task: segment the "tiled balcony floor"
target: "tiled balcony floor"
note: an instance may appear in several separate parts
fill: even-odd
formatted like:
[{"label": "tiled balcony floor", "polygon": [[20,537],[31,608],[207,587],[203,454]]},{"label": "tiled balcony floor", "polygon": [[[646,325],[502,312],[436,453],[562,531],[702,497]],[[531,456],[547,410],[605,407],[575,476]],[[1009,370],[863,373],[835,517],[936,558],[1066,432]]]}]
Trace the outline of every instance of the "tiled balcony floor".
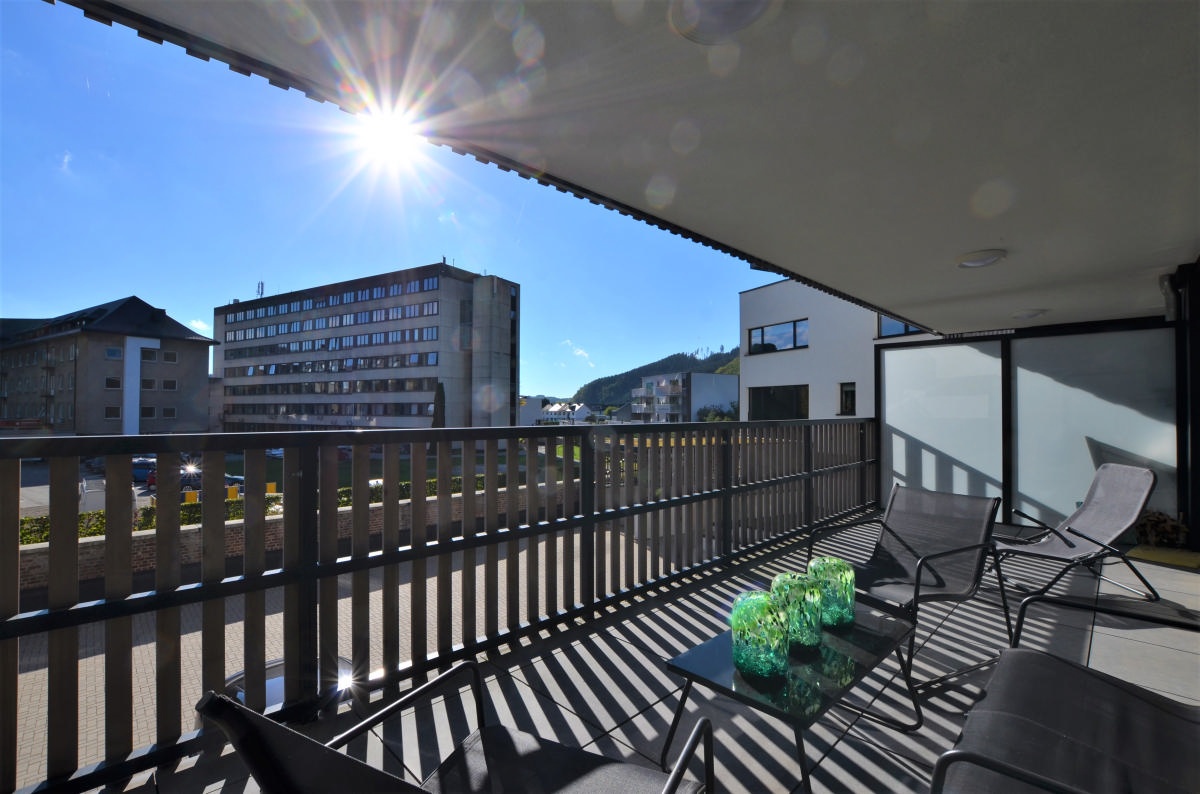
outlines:
[{"label": "tiled balcony floor", "polygon": [[[638,600],[625,609],[589,623],[553,632],[480,659],[491,701],[490,718],[572,744],[651,765],[656,763],[683,683],[666,672],[664,661],[723,630],[733,596],[782,571],[802,567],[803,544],[792,543]],[[925,791],[937,756],[953,744],[967,711],[991,672],[987,667],[924,694],[925,725],[913,733],[899,733],[836,708],[822,717],[804,736],[814,791]],[[1200,633],[1147,628],[1082,612],[1031,617],[1022,646],[1043,648],[1193,703],[1200,703]],[[721,790],[732,792],[798,792],[800,773],[791,727],[697,686],[692,691],[676,748],[699,715],[714,721],[717,782]],[[986,659],[1007,642],[996,588],[990,585],[973,601],[950,608],[929,608],[918,630],[917,678],[930,677]],[[173,792],[244,792],[257,790],[236,756],[227,747],[224,753],[195,757],[132,782],[131,790]],[[449,745],[448,728],[464,730],[462,711],[452,706],[404,716],[390,733],[408,737],[401,750],[409,769],[421,768],[414,735],[427,755]],[[906,720],[912,713],[894,657],[861,683],[852,696],[855,702]],[[1200,575],[1148,563],[1139,566],[1161,592],[1165,603],[1200,611]],[[825,551],[856,559],[867,549],[862,539],[845,532]],[[350,725],[354,717],[344,714],[303,728],[321,739]],[[1097,580],[1087,574],[1070,577],[1059,589],[1079,596],[1097,593]],[[372,763],[385,766],[380,742],[374,740],[362,751]],[[1133,579],[1121,566],[1109,566],[1114,578]],[[1101,582],[1100,594],[1123,592]]]}]

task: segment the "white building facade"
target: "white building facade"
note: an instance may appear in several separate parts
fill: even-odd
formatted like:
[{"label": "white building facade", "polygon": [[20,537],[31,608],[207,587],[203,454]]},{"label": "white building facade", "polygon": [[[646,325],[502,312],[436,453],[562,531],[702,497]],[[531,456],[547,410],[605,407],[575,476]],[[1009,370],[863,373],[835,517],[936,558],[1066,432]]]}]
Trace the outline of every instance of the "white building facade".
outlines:
[{"label": "white building facade", "polygon": [[829,419],[843,417],[873,417],[875,413],[875,342],[920,333],[919,329],[882,317],[877,313],[792,280],[784,280],[740,293],[740,419]]}]

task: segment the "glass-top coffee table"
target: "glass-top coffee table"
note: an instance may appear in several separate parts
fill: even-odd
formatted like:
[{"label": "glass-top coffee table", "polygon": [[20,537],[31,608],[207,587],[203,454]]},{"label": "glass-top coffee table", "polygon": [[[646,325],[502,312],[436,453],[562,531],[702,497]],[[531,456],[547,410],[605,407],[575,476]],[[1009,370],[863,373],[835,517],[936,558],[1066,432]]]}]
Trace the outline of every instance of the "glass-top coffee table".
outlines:
[{"label": "glass-top coffee table", "polygon": [[[786,678],[764,682],[747,680],[734,667],[732,655],[732,633],[728,630],[667,662],[668,671],[681,676],[686,680],[663,748],[660,764],[665,770],[667,756],[693,684],[700,684],[753,708],[784,720],[793,726],[800,765],[803,791],[811,791],[802,733],[832,706],[845,708],[900,730],[916,730],[924,722],[921,709],[901,647],[914,629],[911,623],[900,618],[882,615],[861,604],[856,604],[855,622],[850,626],[822,631],[821,645],[791,658]],[[842,702],[844,695],[892,653],[896,654],[915,713],[915,723],[900,723]]]}]

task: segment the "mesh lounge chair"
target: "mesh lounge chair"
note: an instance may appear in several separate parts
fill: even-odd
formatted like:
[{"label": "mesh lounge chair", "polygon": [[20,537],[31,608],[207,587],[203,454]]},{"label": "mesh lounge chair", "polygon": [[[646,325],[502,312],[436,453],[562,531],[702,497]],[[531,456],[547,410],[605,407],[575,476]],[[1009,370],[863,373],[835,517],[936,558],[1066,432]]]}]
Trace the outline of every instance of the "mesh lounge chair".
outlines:
[{"label": "mesh lounge chair", "polygon": [[[1046,593],[1068,573],[1078,567],[1085,568],[1100,578],[1152,601],[1159,600],[1159,594],[1123,552],[1112,545],[1138,520],[1155,485],[1155,474],[1149,469],[1107,462],[1099,467],[1080,507],[1055,528],[1019,511],[1014,512],[1038,524],[1043,530],[1026,540],[996,534],[996,546],[1000,559],[1022,556],[1050,561],[1060,566],[1051,579],[1038,588],[1004,577],[1015,587],[1033,594]],[[1140,591],[1104,576],[1101,571],[1105,561],[1114,559],[1124,562],[1147,589]]]},{"label": "mesh lounge chair", "polygon": [[[972,597],[978,589],[989,555],[1000,574],[992,542],[994,522],[1000,499],[933,492],[896,485],[892,490],[872,554],[866,563],[854,565],[858,600],[886,611],[897,613],[914,624],[914,630],[909,640],[907,663],[910,669],[915,652],[916,626],[921,605],[930,602],[965,601]],[[918,683],[917,688],[926,688],[968,670],[958,670],[950,674]],[[1012,631],[1007,601],[1002,586],[1000,591],[1008,636],[1011,641]],[[809,540],[809,556],[811,560],[813,541]]]},{"label": "mesh lounge chair", "polygon": [[1013,647],[1002,652],[982,697],[970,710],[958,742],[937,760],[931,783],[931,791],[1009,794],[1031,791],[1082,792],[1142,792],[1158,794],[1200,792],[1200,756],[1195,749],[1200,737],[1200,706],[1185,703],[1044,652],[1017,647],[1027,608],[1034,603],[1109,614],[1192,631],[1200,631],[1200,615],[1182,608],[1158,609],[1161,605],[1128,599],[1105,603],[1040,595],[1027,598],[1020,607]]},{"label": "mesh lounge chair", "polygon": [[[696,792],[713,790],[712,728],[707,718],[698,721],[669,775],[656,768],[617,760],[501,726],[485,724],[482,682],[476,664],[466,661],[382,708],[377,713],[323,744],[249,709],[225,695],[208,691],[196,706],[197,710],[223,730],[263,792],[490,792],[495,791],[534,792]],[[342,746],[393,716],[444,691],[456,691],[447,685],[469,674],[473,694],[477,727],[419,786],[338,751]],[[704,782],[683,778],[687,766],[700,742],[704,744]]]}]

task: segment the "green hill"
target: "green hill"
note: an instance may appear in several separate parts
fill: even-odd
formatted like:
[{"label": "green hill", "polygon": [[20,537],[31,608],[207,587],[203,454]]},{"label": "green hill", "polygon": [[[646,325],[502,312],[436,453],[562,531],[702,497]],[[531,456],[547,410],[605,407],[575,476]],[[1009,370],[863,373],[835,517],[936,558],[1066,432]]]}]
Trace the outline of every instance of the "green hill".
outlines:
[{"label": "green hill", "polygon": [[659,374],[679,372],[691,372],[729,374],[739,374],[739,349],[735,347],[730,351],[714,353],[710,351],[702,358],[699,350],[693,353],[678,353],[620,374],[599,378],[582,386],[572,398],[572,402],[582,402],[594,408],[623,405],[630,402],[632,390],[641,386],[643,377]]}]

